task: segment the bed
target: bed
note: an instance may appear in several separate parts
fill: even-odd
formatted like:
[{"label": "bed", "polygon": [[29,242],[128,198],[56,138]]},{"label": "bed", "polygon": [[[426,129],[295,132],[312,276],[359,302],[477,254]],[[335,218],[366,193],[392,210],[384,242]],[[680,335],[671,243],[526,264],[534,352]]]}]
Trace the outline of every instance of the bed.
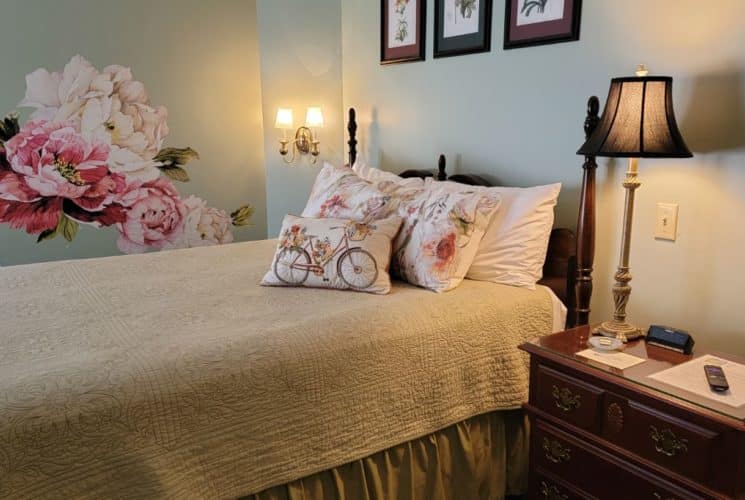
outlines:
[{"label": "bed", "polygon": [[[367,498],[491,498],[524,491],[527,454],[527,428],[519,405],[527,399],[528,361],[516,348],[523,341],[585,320],[589,307],[591,252],[582,254],[582,245],[592,248],[594,160],[588,157],[578,240],[567,230],[555,231],[546,265],[547,285],[531,290],[468,280],[452,293],[436,294],[397,282],[390,297],[338,291],[258,287],[276,246],[272,240],[152,254],[1,268],[0,272],[0,497],[25,498]],[[354,111],[350,113],[350,161],[356,154]]]}]

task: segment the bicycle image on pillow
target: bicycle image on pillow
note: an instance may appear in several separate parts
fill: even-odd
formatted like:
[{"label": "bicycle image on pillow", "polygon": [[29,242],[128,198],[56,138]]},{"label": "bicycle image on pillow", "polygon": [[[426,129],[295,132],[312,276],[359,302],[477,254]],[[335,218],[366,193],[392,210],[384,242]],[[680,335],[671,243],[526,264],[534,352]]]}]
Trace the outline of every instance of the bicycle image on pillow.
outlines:
[{"label": "bicycle image on pillow", "polygon": [[294,225],[284,232],[281,244],[284,248],[279,253],[274,263],[274,273],[281,282],[290,285],[300,285],[307,280],[311,272],[329,282],[330,278],[326,273],[327,265],[336,258],[336,274],[350,288],[360,290],[367,288],[374,284],[378,276],[378,268],[375,258],[367,251],[359,247],[351,246],[349,242],[363,241],[374,227],[366,223],[350,221],[343,226],[332,227],[331,229],[343,229],[343,235],[335,247],[328,237],[321,239],[316,236],[306,234],[306,228],[299,225]]}]

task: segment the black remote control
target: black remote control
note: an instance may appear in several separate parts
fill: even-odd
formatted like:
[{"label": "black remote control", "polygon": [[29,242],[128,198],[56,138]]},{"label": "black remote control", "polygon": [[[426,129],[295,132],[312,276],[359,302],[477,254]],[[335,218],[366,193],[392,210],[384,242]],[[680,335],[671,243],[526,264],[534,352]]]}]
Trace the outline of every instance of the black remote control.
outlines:
[{"label": "black remote control", "polygon": [[710,365],[705,365],[704,368],[708,383],[713,391],[720,392],[728,391],[729,386],[723,370],[720,366]]}]

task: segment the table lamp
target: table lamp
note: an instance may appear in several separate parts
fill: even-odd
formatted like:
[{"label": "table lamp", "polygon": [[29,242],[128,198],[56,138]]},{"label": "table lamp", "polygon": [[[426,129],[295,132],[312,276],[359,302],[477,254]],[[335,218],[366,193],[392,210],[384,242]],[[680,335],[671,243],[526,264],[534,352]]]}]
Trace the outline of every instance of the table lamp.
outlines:
[{"label": "table lamp", "polygon": [[636,73],[636,77],[612,78],[606,105],[597,128],[576,153],[582,155],[589,156],[629,158],[628,170],[623,183],[626,193],[622,232],[621,253],[613,287],[614,311],[613,320],[606,321],[594,329],[593,333],[617,338],[625,342],[644,336],[642,330],[626,321],[626,308],[631,292],[630,282],[632,278],[629,262],[635,191],[641,184],[638,177],[638,158],[688,158],[693,156],[687,147],[678,128],[674,114],[672,96],[672,77],[662,76],[650,76],[642,64]]}]

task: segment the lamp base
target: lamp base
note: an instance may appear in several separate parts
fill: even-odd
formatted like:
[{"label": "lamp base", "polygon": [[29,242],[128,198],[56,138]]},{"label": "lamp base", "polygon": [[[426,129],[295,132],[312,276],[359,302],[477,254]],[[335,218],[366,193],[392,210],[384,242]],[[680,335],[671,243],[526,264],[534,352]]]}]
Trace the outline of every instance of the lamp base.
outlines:
[{"label": "lamp base", "polygon": [[617,338],[625,343],[645,336],[644,332],[639,328],[626,322],[621,322],[613,320],[604,322],[597,327],[593,328],[592,333],[594,335],[602,335],[608,337]]}]

